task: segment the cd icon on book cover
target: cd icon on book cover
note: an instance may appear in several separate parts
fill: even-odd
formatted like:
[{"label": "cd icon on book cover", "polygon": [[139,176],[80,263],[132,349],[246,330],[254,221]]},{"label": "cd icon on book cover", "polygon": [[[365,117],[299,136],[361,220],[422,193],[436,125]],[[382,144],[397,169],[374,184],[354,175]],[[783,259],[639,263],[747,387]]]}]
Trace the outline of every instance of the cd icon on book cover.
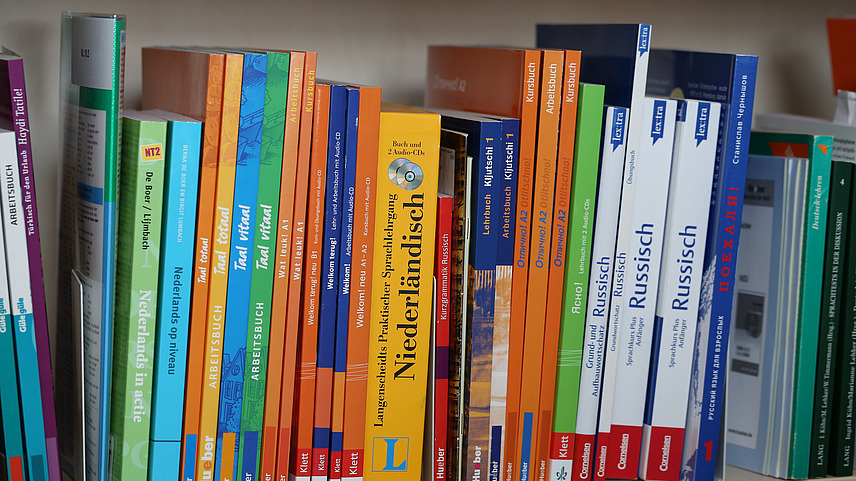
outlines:
[{"label": "cd icon on book cover", "polygon": [[423,171],[417,164],[405,158],[396,158],[390,165],[388,169],[389,179],[395,184],[406,190],[413,190],[419,187],[423,180]]}]

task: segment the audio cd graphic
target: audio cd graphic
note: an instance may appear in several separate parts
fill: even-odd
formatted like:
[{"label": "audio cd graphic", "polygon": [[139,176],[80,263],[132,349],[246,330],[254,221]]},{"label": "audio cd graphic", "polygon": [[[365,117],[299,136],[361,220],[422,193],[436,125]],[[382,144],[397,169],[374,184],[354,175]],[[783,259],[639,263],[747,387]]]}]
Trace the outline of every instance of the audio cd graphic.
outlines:
[{"label": "audio cd graphic", "polygon": [[389,179],[395,184],[406,190],[413,190],[418,188],[421,184],[423,180],[423,171],[417,164],[405,158],[396,158],[390,165],[388,169]]}]

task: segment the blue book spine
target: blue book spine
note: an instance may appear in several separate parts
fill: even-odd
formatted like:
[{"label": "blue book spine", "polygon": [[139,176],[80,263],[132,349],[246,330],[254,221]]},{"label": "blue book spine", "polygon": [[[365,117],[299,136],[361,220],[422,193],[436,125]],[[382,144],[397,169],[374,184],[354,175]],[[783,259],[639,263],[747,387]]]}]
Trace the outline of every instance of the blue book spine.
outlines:
[{"label": "blue book spine", "polygon": [[158,307],[152,400],[152,412],[148,468],[148,480],[153,481],[163,479],[178,479],[179,474],[182,410],[175,408],[184,404],[186,364],[194,251],[194,228],[196,224],[196,213],[202,131],[202,123],[190,119],[180,120],[167,114],[163,117],[168,119],[165,188],[162,233]]},{"label": "blue book spine", "polygon": [[697,442],[683,458],[688,460],[683,469],[693,473],[688,477],[692,481],[713,481],[715,477],[720,441],[720,430],[724,398],[726,359],[731,320],[735,266],[737,259],[743,204],[757,65],[757,57],[736,56],[734,62],[731,102],[723,110],[722,116],[725,127],[718,158],[715,196],[712,201],[710,218],[712,223],[706,244],[701,303],[699,310],[699,329],[707,328],[707,357],[699,360],[699,381],[704,383],[697,391],[705,394],[700,405],[699,433]]},{"label": "blue book spine", "polygon": [[[516,190],[517,185],[519,146],[519,119],[502,118],[501,152],[496,155],[499,182],[497,188],[499,199],[497,227],[496,294],[494,310],[493,356],[492,361],[489,458],[490,481],[500,481],[505,442],[506,392],[503,378],[507,378],[511,299],[501,288],[504,282],[510,293],[514,259]],[[504,326],[497,326],[501,321]]]},{"label": "blue book spine", "polygon": [[[228,279],[225,328],[224,332],[215,475],[219,479],[235,479],[238,469],[237,462],[225,467],[221,466],[222,450],[229,449],[234,451],[233,459],[237,461],[239,445],[237,441],[241,423],[245,355],[251,282],[251,260],[254,247],[254,225],[258,191],[258,183],[267,62],[267,55],[244,53],[241,108],[238,133],[238,138],[230,256],[231,265]],[[220,473],[225,468],[230,472]]]},{"label": "blue book spine", "polygon": [[[323,243],[322,253],[323,265],[323,284],[320,294],[319,328],[318,335],[316,387],[316,403],[313,442],[313,475],[326,476],[329,451],[333,377],[335,353],[339,268],[340,238],[342,211],[342,181],[345,151],[347,87],[340,85],[331,85],[328,133],[328,142]],[[322,404],[326,404],[325,408],[318,408]]]},{"label": "blue book spine", "polygon": [[[352,88],[347,91],[347,111],[345,133],[344,164],[342,182],[342,217],[339,244],[339,271],[336,328],[334,370],[334,389],[343,389],[347,363],[347,344],[349,321],[351,263],[352,255],[352,243],[354,223],[356,183],[356,163],[359,103],[359,89]],[[337,469],[341,474],[343,441],[344,404],[341,412],[337,413],[337,407],[334,401],[333,421],[331,427],[330,450],[330,470],[332,475]],[[338,394],[334,392],[334,400],[340,397],[344,401],[344,392]]]}]

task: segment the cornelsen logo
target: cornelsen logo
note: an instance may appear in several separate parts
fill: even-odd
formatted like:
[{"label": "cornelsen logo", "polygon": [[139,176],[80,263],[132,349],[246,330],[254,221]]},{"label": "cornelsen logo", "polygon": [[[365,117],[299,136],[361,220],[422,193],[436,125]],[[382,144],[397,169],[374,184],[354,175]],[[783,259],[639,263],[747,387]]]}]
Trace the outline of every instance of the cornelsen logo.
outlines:
[{"label": "cornelsen logo", "polygon": [[626,112],[626,108],[614,108],[614,116],[610,142],[614,152],[619,146],[623,144],[624,138],[624,129]]},{"label": "cornelsen logo", "polygon": [[638,48],[639,55],[640,57],[649,50],[649,45],[650,31],[651,25],[640,25],[640,30]]},{"label": "cornelsen logo", "polygon": [[601,447],[600,452],[598,457],[598,461],[597,476],[603,478],[605,477],[606,452],[606,447],[605,445]]},{"label": "cornelsen logo", "polygon": [[579,478],[585,480],[589,479],[589,468],[591,456],[591,443],[586,441],[583,445],[583,450]]},{"label": "cornelsen logo", "polygon": [[396,158],[390,165],[388,169],[388,175],[391,182],[406,190],[414,190],[421,185],[423,178],[423,172],[419,165],[405,158]]},{"label": "cornelsen logo", "polygon": [[661,461],[659,468],[661,472],[666,472],[669,468],[669,457],[670,451],[671,435],[665,435],[663,441]]},{"label": "cornelsen logo", "polygon": [[629,434],[625,433],[622,436],[620,447],[618,469],[622,470],[626,469],[626,465],[629,445]]},{"label": "cornelsen logo", "polygon": [[705,140],[707,139],[710,110],[710,103],[703,102],[698,105],[698,117],[695,132],[695,139],[697,143],[697,147]]}]

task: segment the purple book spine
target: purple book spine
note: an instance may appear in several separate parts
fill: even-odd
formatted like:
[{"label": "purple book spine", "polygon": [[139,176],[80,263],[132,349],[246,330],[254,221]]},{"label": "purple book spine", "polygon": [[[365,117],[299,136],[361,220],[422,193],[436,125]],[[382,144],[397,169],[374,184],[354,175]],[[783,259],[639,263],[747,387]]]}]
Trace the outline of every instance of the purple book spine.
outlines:
[{"label": "purple book spine", "polygon": [[52,384],[50,350],[41,254],[36,199],[35,182],[33,170],[30,131],[27,109],[27,102],[22,59],[16,59],[8,62],[12,115],[18,150],[18,156],[26,230],[35,331],[39,363],[38,367],[41,391],[49,474],[50,481],[61,481],[61,475],[57,437],[57,428]]}]

